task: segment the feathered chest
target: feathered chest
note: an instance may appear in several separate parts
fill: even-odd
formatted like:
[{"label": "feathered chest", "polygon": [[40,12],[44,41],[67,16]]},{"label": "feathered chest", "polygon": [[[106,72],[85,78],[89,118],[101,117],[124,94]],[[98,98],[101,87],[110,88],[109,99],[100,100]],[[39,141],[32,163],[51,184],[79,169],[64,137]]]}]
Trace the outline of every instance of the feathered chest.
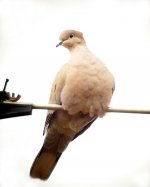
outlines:
[{"label": "feathered chest", "polygon": [[87,113],[91,114],[90,115],[90,116],[97,115],[103,115],[104,111],[102,109],[107,107],[110,101],[112,93],[113,82],[113,78],[111,74],[102,62],[96,57],[92,55],[87,54],[85,55],[79,54],[76,56],[72,56],[69,62],[69,68],[67,73],[65,82],[64,87],[61,94],[61,99],[63,107],[71,114],[74,114],[78,112]]}]

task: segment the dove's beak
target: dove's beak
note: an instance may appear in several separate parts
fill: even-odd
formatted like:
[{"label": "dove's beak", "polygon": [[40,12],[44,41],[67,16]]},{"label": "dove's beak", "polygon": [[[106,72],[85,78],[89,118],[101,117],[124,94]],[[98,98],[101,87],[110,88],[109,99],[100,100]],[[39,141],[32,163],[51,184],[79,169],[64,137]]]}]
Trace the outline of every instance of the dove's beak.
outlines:
[{"label": "dove's beak", "polygon": [[63,42],[62,41],[60,42],[55,46],[58,47],[61,45],[62,45]]}]

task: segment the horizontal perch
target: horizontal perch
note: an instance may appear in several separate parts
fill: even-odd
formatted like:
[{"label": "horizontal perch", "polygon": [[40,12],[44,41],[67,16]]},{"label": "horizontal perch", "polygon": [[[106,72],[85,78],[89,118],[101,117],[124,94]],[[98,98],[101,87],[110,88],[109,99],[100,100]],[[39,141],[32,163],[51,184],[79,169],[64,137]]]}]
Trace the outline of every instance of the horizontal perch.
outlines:
[{"label": "horizontal perch", "polygon": [[[30,106],[32,110],[33,109],[38,109],[53,110],[61,110],[63,109],[61,105],[54,104],[50,104],[42,105],[29,103],[13,102],[2,102],[4,103],[0,103],[4,105],[15,106]],[[150,109],[127,109],[113,108],[109,107],[111,108],[108,108],[106,112],[121,113],[128,113],[143,114],[150,114]]]},{"label": "horizontal perch", "polygon": [[107,112],[121,113],[128,113],[141,114],[150,114],[150,109],[123,109],[117,108],[119,109],[115,108],[109,108],[108,107]]}]

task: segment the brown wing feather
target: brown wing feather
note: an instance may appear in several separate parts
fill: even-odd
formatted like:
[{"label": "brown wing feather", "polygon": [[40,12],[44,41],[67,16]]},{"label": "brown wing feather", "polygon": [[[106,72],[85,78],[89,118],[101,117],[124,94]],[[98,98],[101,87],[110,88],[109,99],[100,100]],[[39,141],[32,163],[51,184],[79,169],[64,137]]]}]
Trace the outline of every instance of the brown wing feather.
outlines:
[{"label": "brown wing feather", "polygon": [[74,136],[73,141],[75,139],[86,131],[92,124],[97,118],[98,117],[96,117],[92,119],[85,127]]}]

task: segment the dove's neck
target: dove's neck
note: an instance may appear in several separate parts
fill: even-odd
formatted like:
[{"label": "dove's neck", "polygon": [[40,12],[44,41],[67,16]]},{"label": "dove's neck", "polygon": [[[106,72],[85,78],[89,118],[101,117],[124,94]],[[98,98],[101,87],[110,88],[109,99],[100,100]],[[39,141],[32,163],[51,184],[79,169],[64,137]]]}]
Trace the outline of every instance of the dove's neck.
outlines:
[{"label": "dove's neck", "polygon": [[81,63],[81,62],[83,63],[88,61],[89,62],[91,58],[92,55],[90,54],[92,54],[89,49],[88,49],[86,45],[77,45],[74,49],[70,50],[70,58],[69,62],[72,63]]},{"label": "dove's neck", "polygon": [[85,44],[83,45],[84,44],[80,45],[76,45],[75,47],[69,49],[71,54],[71,55],[75,55],[81,53],[88,53],[89,51],[89,50]]}]

